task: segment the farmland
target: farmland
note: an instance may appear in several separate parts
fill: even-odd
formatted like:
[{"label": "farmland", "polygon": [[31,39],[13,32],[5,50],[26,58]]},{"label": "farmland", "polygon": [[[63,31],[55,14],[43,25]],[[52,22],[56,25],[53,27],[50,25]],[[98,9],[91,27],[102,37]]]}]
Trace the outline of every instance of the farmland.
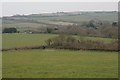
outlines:
[{"label": "farmland", "polygon": [[[118,67],[118,56],[117,52],[113,52],[95,51],[85,51],[81,50],[77,51],[63,50],[47,49],[43,50],[35,49],[37,50],[25,50],[11,51],[7,51],[3,52],[2,56],[3,60],[2,69],[3,67],[3,72],[2,76],[8,78],[6,77],[13,78],[25,78],[29,77],[34,78],[70,78],[68,77],[75,78],[99,78],[99,77],[106,78],[116,78],[118,75],[117,71]],[[3,34],[3,48],[9,48],[20,47],[29,46],[44,45],[46,40],[53,37],[57,36],[57,34]],[[114,40],[114,39],[105,38],[91,37],[82,37],[82,39],[101,40],[105,42],[110,42]],[[75,36],[73,37],[80,38],[80,36],[79,36]]]},{"label": "farmland", "polygon": [[106,22],[106,21],[112,23],[113,21],[117,21],[117,12],[67,12],[69,13],[65,12],[67,13],[57,13],[41,14],[33,14],[26,16],[16,16],[5,18],[2,19],[2,26],[3,28],[10,27],[14,27],[18,29],[18,31],[21,31],[33,29],[33,28],[36,29],[43,27],[50,27],[50,25],[54,26],[54,27],[62,25],[64,26],[65,25],[70,25],[75,23],[80,24],[83,22],[89,22],[91,20],[97,20],[101,21]]},{"label": "farmland", "polygon": [[9,34],[3,34],[3,48],[11,48],[20,47],[33,46],[41,45],[45,44],[45,40],[46,40],[53,37],[57,36],[57,35],[43,34],[11,34],[13,35]]},{"label": "farmland", "polygon": [[85,51],[78,51],[60,50],[47,49],[45,50],[35,50],[17,51],[13,51],[3,52],[3,77],[16,78],[29,78],[27,77],[36,78],[74,78],[117,78],[118,76],[118,70],[117,72],[118,66],[118,59],[117,55],[118,56],[117,52],[109,52]]},{"label": "farmland", "polygon": [[[3,34],[2,41],[3,39],[3,42],[2,47],[5,48],[10,48],[21,47],[34,46],[45,45],[45,40],[50,39],[48,38],[52,38],[58,35],[56,34]],[[75,37],[79,39],[79,38],[83,39],[98,40],[109,43],[110,42],[114,41],[116,39],[107,38],[93,37],[89,37],[77,36],[73,36]]]},{"label": "farmland", "polygon": [[[16,15],[8,17],[5,17],[1,18],[0,20],[2,19],[2,34],[2,46],[3,51],[2,54],[2,69],[3,71],[2,76],[6,78],[60,78],[117,78],[118,76],[118,53],[116,48],[116,52],[112,51],[101,51],[104,50],[104,46],[108,48],[105,49],[112,49],[118,47],[116,46],[114,48],[114,44],[116,45],[118,36],[118,29],[117,24],[118,26],[117,17],[117,12],[112,11],[110,12],[66,12],[46,13],[40,14],[20,15]],[[52,41],[56,41],[55,47],[46,48],[46,46],[49,47],[49,40],[51,43],[55,43]],[[63,42],[63,46],[73,47],[73,49],[69,48],[55,48],[56,46],[58,47],[62,47],[61,42]],[[41,46],[45,48],[35,48],[25,49],[25,47],[34,47],[37,46]],[[80,49],[75,50],[75,46],[76,46]],[[11,28],[17,31],[13,32],[12,32]],[[81,48],[81,46],[84,47],[84,43],[86,48]],[[112,43],[112,45],[107,45],[105,44],[110,44],[108,43]],[[47,45],[46,40],[48,40],[48,44]],[[95,48],[91,50],[88,49],[91,48]],[[60,46],[58,43],[60,42]],[[7,30],[9,31],[4,31]],[[58,36],[61,35],[63,36]],[[99,46],[100,48],[97,47]],[[19,48],[21,49],[16,49]]]}]

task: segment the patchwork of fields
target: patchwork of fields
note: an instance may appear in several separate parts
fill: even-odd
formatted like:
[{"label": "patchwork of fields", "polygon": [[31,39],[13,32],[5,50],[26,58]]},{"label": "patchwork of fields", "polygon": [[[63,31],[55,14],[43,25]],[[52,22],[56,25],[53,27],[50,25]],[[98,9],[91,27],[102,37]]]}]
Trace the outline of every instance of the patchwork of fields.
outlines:
[{"label": "patchwork of fields", "polygon": [[[19,14],[19,11],[16,15],[10,16],[6,16],[0,17],[0,26],[1,30],[0,39],[0,45],[2,45],[2,48],[0,47],[2,54],[0,54],[0,57],[3,56],[0,59],[0,69],[2,66],[2,76],[0,72],[0,77],[7,78],[118,78],[118,47],[117,43],[118,33],[118,11],[104,11],[106,10],[100,11],[87,11],[83,9],[78,10],[71,12],[67,8],[72,4],[66,6],[66,11],[58,12],[65,8],[64,7],[64,6],[57,5],[59,3],[54,3],[55,5],[51,4],[54,6],[59,6],[63,9],[58,10],[60,9],[56,7],[57,12],[45,13],[44,12],[50,5],[43,7],[44,9],[39,12],[43,11],[43,13],[35,14],[34,15],[34,10],[29,10],[33,12],[31,12],[27,15],[23,14]],[[22,7],[18,7],[14,5],[16,8],[20,8],[21,11],[24,12],[24,8],[22,11]],[[26,6],[30,6],[29,8],[33,7],[32,6],[30,2],[30,5],[26,5]],[[61,34],[65,34],[61,36],[58,35]],[[22,3],[24,6],[26,3],[25,4]],[[10,10],[14,11],[14,9]],[[89,7],[88,3],[87,4]],[[108,7],[110,6],[105,6]],[[106,38],[101,38],[104,37]]]},{"label": "patchwork of fields", "polygon": [[[29,78],[27,77],[36,78],[79,78],[117,78],[118,76],[118,53],[116,52],[95,51],[86,51],[78,50],[80,51],[61,50],[48,49],[42,50],[37,49],[35,50],[27,50],[9,51],[3,51],[2,57],[3,61],[2,68],[3,71],[2,76],[8,78]],[[8,48],[21,47],[28,46],[44,45],[46,40],[53,37],[58,36],[55,34],[3,34],[2,41],[3,39],[3,48]],[[102,41],[107,42],[115,41],[112,39],[106,38],[88,37],[81,37],[82,39],[87,39],[98,40]],[[79,37],[81,36],[74,36],[77,38],[81,38]]]},{"label": "patchwork of fields", "polygon": [[[12,17],[9,19],[10,18],[6,19],[7,18],[3,19],[2,20],[2,27],[4,28],[8,28],[13,27],[17,28],[18,31],[22,32],[26,30],[36,30],[43,27],[52,27],[50,26],[54,27],[55,25],[55,28],[57,24],[57,26],[60,25],[58,26],[63,25],[71,25],[75,23],[76,25],[76,23],[81,24],[83,22],[89,22],[91,20],[96,20],[105,21],[105,22],[107,21],[111,23],[114,21],[117,21],[118,20],[117,15],[118,15],[117,12],[81,12],[83,13],[79,12],[69,12],[67,13],[59,13],[59,14],[57,13],[53,14],[55,13],[51,14],[53,13],[49,14],[36,14],[30,15],[26,17],[25,16],[21,17],[17,16],[19,17]],[[1,18],[0,20],[1,22]]]}]

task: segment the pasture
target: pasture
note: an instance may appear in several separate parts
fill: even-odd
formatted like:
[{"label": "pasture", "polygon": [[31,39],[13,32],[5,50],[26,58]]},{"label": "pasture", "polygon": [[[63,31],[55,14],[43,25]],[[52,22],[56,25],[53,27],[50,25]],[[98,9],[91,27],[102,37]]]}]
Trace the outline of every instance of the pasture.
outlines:
[{"label": "pasture", "polygon": [[[5,48],[10,48],[23,47],[34,46],[45,45],[45,41],[48,39],[52,38],[59,35],[55,34],[2,34],[2,47]],[[93,40],[97,40],[105,42],[109,42],[107,43],[114,41],[114,39],[107,38],[93,37],[78,36],[75,36],[76,38],[81,39],[85,39],[85,40],[89,39]]]},{"label": "pasture", "polygon": [[88,21],[92,19],[99,19],[104,21],[108,21],[112,22],[113,21],[117,21],[117,13],[115,12],[100,12],[96,13],[94,12],[90,12],[86,13],[88,12],[83,12],[84,13],[80,14],[81,12],[68,12],[67,14],[59,15],[61,16],[56,16],[53,14],[49,14],[44,17],[40,17],[42,16],[38,14],[36,18],[36,16],[31,16],[27,18],[30,19],[36,20],[42,22],[48,22],[52,20],[57,20],[69,22],[81,22]]},{"label": "pasture", "polygon": [[[3,51],[2,56],[2,76],[6,78],[29,78],[27,77],[34,78],[117,78],[118,76],[118,53],[116,52],[95,51],[85,51],[81,50],[77,51],[63,50],[46,49],[44,50],[36,49],[34,50],[27,50],[7,51]],[[4,48],[12,48],[30,46],[45,45],[45,40],[59,35],[56,34],[2,34],[2,41],[3,39],[2,46]],[[90,37],[74,36],[74,37],[82,39],[101,40],[99,41],[110,42],[115,40],[113,39],[106,38]]]},{"label": "pasture", "polygon": [[3,34],[3,40],[2,38],[3,42],[3,48],[11,48],[20,47],[33,46],[37,46],[45,44],[45,40],[49,39],[50,38],[54,37],[57,35],[43,34]]},{"label": "pasture", "polygon": [[[2,59],[0,58],[0,62],[2,61],[2,64],[0,63],[0,69],[2,66],[2,77],[5,78],[117,78],[118,76],[118,52],[96,51],[78,50],[78,51],[58,49],[43,49],[19,50],[15,49],[15,48],[24,47],[30,47],[37,46],[46,45],[45,41],[51,38],[58,36],[58,34],[47,34],[50,31],[47,31],[49,27],[52,28],[52,27],[57,29],[57,27],[60,27],[66,30],[64,27],[70,28],[66,26],[63,25],[71,25],[75,26],[77,23],[78,27],[81,27],[81,31],[88,28],[89,21],[93,20],[97,21],[97,27],[96,25],[92,26],[89,26],[90,28],[84,31],[88,34],[94,33],[97,34],[102,32],[107,32],[106,28],[107,29],[112,33],[112,35],[116,35],[114,31],[118,28],[107,28],[109,26],[115,21],[117,21],[117,12],[68,12],[62,13],[56,12],[58,13],[38,14],[33,14],[25,16],[16,16],[4,18],[0,18],[1,21],[2,19],[2,28],[8,28],[13,27],[11,28],[16,28],[20,33],[3,34],[0,37],[1,40],[0,43],[1,44],[3,49],[6,49],[13,48],[16,50],[7,51],[3,51],[1,55],[0,56],[1,57],[2,55]],[[111,38],[90,37],[84,36],[80,36],[81,34],[79,35],[71,35],[74,37],[78,40],[94,40],[101,41],[106,43],[110,43],[116,40]],[[24,32],[31,30],[38,32],[37,31],[44,33],[45,29],[46,29],[46,34],[31,34],[27,34]],[[107,34],[100,34],[98,35],[102,35],[106,37],[110,37],[112,36]],[[68,30],[70,30],[72,34],[74,30],[71,31],[72,28]],[[75,32],[80,28],[76,28]],[[85,26],[82,26],[84,22]],[[99,26],[98,22],[100,22]],[[64,33],[64,30],[63,31],[62,33]],[[98,33],[96,33],[97,30]],[[59,33],[59,28],[58,31]]]},{"label": "pasture", "polygon": [[118,76],[118,56],[117,52],[112,52],[86,51],[78,51],[60,50],[47,49],[45,50],[34,50],[16,51],[11,51],[3,52],[2,57],[3,55],[3,65],[2,69],[3,71],[3,75],[2,73],[3,78],[29,78],[27,77],[34,78],[117,78]]}]

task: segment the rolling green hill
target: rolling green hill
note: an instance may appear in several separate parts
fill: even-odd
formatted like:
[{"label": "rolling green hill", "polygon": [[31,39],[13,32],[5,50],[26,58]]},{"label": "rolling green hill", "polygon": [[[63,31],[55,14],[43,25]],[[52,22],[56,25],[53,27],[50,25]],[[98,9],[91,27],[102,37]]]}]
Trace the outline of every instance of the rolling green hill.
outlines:
[{"label": "rolling green hill", "polygon": [[[68,13],[57,13],[41,14],[33,14],[25,16],[25,15],[18,16],[4,17],[2,18],[3,28],[6,27],[23,27],[21,28],[26,27],[24,28],[29,27],[34,27],[32,28],[36,27],[34,28],[38,27],[42,27],[46,25],[49,25],[47,26],[52,25],[54,26],[59,25],[64,25],[68,24],[67,25],[71,24],[84,22],[92,20],[96,19],[95,20],[107,21],[110,22],[117,21],[117,12],[70,12]],[[22,26],[19,26],[20,25]]]}]

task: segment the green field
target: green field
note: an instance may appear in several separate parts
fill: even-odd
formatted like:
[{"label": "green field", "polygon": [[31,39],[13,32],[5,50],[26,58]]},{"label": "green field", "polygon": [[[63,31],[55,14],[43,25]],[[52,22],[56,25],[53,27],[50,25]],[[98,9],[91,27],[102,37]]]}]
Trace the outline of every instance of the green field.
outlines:
[{"label": "green field", "polygon": [[34,78],[117,78],[118,76],[118,56],[117,52],[108,52],[90,51],[78,51],[60,50],[50,50],[45,49],[47,50],[35,50],[17,51],[13,51],[3,52],[3,65],[2,70],[3,68],[3,72],[2,76],[8,78],[29,78],[27,77]]},{"label": "green field", "polygon": [[[58,20],[62,21],[71,22],[81,22],[88,21],[94,19],[99,19],[104,21],[108,21],[112,22],[113,21],[117,21],[117,14],[118,16],[117,12],[100,12],[96,13],[94,12],[90,12],[86,13],[88,12],[82,13],[81,15],[77,15],[81,13],[82,12],[78,12],[79,13],[75,14],[76,12],[69,12],[71,13],[60,15],[61,16],[56,16],[53,14],[49,14],[45,16],[47,17],[42,17],[42,16],[38,14],[37,13],[35,17],[35,15],[33,16],[29,16],[28,19],[31,19],[36,20],[40,22],[48,22],[52,20]],[[55,22],[57,21],[53,21]]]},{"label": "green field", "polygon": [[3,39],[3,48],[12,48],[19,47],[32,46],[37,46],[45,44],[45,40],[46,40],[53,37],[57,36],[57,35],[43,34],[3,34],[2,41]]},{"label": "green field", "polygon": [[[3,73],[2,71],[2,76],[8,78],[29,78],[27,77],[36,78],[117,78],[118,76],[118,54],[117,52],[113,52],[95,51],[86,51],[78,50],[80,51],[61,50],[48,49],[42,50],[38,49],[36,50],[27,50],[9,51],[3,51],[2,58],[2,67]],[[21,47],[30,46],[45,45],[45,40],[52,38],[59,35],[53,34],[2,34],[2,47],[5,48],[10,48]],[[74,36],[74,37],[87,40],[89,39],[94,40],[99,40],[105,42],[110,42],[114,41],[114,39],[106,38],[90,37]]]},{"label": "green field", "polygon": [[[118,76],[118,54],[117,52],[103,51],[97,51],[77,50],[79,51],[56,49],[34,49],[28,50],[22,49],[24,50],[19,50],[3,51],[1,55],[0,56],[1,57],[2,55],[2,60],[0,58],[0,62],[3,61],[0,64],[0,69],[2,66],[2,77],[5,78],[117,78]],[[58,36],[58,34],[48,34],[46,33],[50,33],[46,30],[49,28],[58,28],[58,32],[62,30],[64,34],[64,29],[69,28],[68,25],[72,25],[76,27],[77,24],[84,33],[84,31],[92,36],[90,33],[95,34],[97,34],[98,36],[102,35],[106,37],[110,37],[106,35],[108,34],[101,34],[101,32],[106,32],[110,33],[111,32],[115,34],[116,31],[111,28],[110,27],[110,32],[107,30],[109,25],[111,27],[113,22],[118,21],[118,13],[113,11],[107,12],[101,11],[103,12],[67,12],[59,13],[37,14],[33,14],[25,16],[16,16],[4,18],[0,18],[0,21],[2,21],[2,29],[7,28],[13,27],[17,29],[20,33],[2,34],[2,37],[0,34],[0,39],[2,42],[2,44],[0,40],[0,45],[1,44],[3,49],[15,48],[24,47],[30,47],[37,46],[46,45],[45,41],[51,38]],[[101,41],[106,43],[110,43],[116,40],[117,39],[108,38],[92,37],[80,36],[81,34],[79,35],[71,35],[77,39],[75,40],[94,40]],[[99,24],[100,25],[96,25],[95,29],[93,28],[88,28],[88,24],[91,20],[93,20],[98,23],[103,23],[103,26]],[[24,34],[30,31],[29,30],[35,33],[40,33],[38,34]],[[45,32],[46,34],[39,34]],[[70,29],[71,33],[72,33],[71,29],[73,28]],[[62,28],[65,27],[67,28]],[[104,27],[105,29],[102,28]],[[89,30],[84,30],[87,29]],[[95,36],[97,35],[92,35]],[[0,75],[1,77],[1,72]]]},{"label": "green field", "polygon": [[2,78],[2,52],[0,50],[0,78]]},{"label": "green field", "polygon": [[[5,48],[9,48],[22,47],[31,46],[35,46],[44,45],[45,44],[45,40],[50,39],[48,38],[52,38],[59,35],[53,34],[3,34],[2,37],[2,42],[3,40],[2,44],[3,43],[2,47]],[[99,40],[105,42],[110,42],[114,41],[114,39],[106,38],[93,37],[89,37],[75,36],[75,37],[79,39],[79,38],[82,39],[89,40],[87,39],[95,40]]]}]

